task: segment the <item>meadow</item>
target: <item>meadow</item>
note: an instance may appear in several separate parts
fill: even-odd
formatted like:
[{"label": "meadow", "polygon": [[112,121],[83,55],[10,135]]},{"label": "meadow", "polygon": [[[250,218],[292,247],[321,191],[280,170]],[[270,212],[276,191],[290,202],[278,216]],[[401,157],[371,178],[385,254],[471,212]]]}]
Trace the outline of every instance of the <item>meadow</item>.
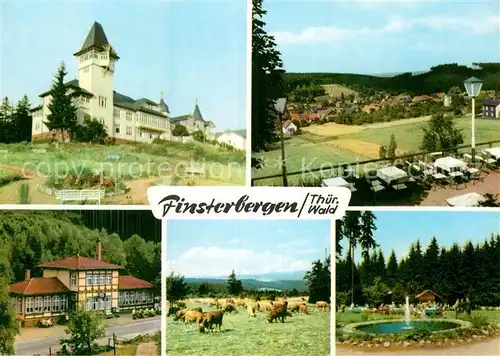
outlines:
[{"label": "meadow", "polygon": [[[364,125],[360,126],[329,123],[322,125],[313,125],[302,128],[302,134],[287,138],[285,145],[287,172],[299,171],[343,163],[352,163],[379,158],[379,149],[381,145],[388,145],[391,134],[394,134],[398,147],[397,154],[401,155],[407,153],[418,152],[424,134],[423,130],[430,116],[388,122]],[[269,152],[257,153],[252,156],[264,160],[265,167],[251,170],[253,178],[281,173],[280,164],[281,151],[277,149]],[[477,119],[475,123],[476,143],[477,147],[481,143],[500,139],[500,120],[493,120]],[[471,142],[470,117],[462,117],[455,120],[457,128],[463,129],[465,145]],[[281,178],[256,181],[256,185],[281,185]],[[298,183],[302,176],[298,175],[289,177],[290,184]]]},{"label": "meadow", "polygon": [[[221,332],[201,333],[192,325],[185,326],[182,321],[174,321],[172,317],[167,317],[166,334],[166,346],[168,355],[203,355],[207,356],[234,355],[256,356],[269,355],[314,355],[323,356],[330,355],[330,311],[317,311],[311,303],[308,307],[310,315],[293,313],[293,317],[287,317],[284,324],[280,322],[268,323],[263,312],[258,312],[256,318],[249,318],[246,308],[238,307],[238,313],[224,314]],[[200,307],[205,311],[214,310],[204,303],[188,303],[187,308]]]},{"label": "meadow", "polygon": [[[38,186],[52,184],[60,177],[63,185],[65,176],[69,173],[85,172],[106,177],[111,177],[128,189],[130,199],[139,203],[146,198],[145,191],[147,187],[160,184],[179,185],[245,185],[245,153],[199,143],[186,143],[169,142],[159,144],[144,144],[94,145],[78,143],[62,144],[41,143],[37,144],[20,144],[0,145],[0,149],[3,153],[0,157],[0,171],[21,176],[30,183],[34,197],[31,203],[51,203],[50,199],[34,193]],[[13,203],[19,187],[19,182],[3,185],[0,192],[0,203]],[[203,174],[192,176],[186,172],[190,165],[203,167]],[[74,187],[58,187],[58,189],[77,189]],[[114,156],[118,156],[118,160],[113,160]]]}]

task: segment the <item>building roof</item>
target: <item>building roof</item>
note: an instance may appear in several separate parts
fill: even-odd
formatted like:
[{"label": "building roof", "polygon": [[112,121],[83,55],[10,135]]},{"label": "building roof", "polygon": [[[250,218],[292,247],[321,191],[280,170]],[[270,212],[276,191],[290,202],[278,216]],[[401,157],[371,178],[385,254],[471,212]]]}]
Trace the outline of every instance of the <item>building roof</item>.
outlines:
[{"label": "building roof", "polygon": [[415,296],[415,298],[419,298],[424,295],[429,293],[434,295],[439,298],[441,298],[438,294],[429,289],[428,289],[426,290],[425,290],[421,293]]},{"label": "building roof", "polygon": [[113,99],[114,105],[133,111],[140,111],[153,114],[154,115],[161,116],[161,113],[150,109],[142,106],[146,103],[153,105],[159,105],[159,104],[147,98],[143,98],[136,100],[128,96],[119,93],[115,91],[113,93]]},{"label": "building roof", "polygon": [[35,295],[52,294],[70,292],[70,290],[56,277],[42,277],[40,278],[33,278],[12,284],[8,286],[9,293],[24,295]]},{"label": "building roof", "polygon": [[243,130],[227,130],[223,132],[216,133],[215,136],[217,138],[223,135],[223,134],[232,133],[237,135],[241,137],[246,139],[247,136],[246,129],[241,129]]},{"label": "building roof", "polygon": [[[95,96],[94,95],[85,89],[81,88],[79,85],[78,79],[74,79],[65,83],[65,86],[74,90],[78,93],[85,96],[91,97]],[[50,94],[50,90],[47,90],[38,96],[42,98]]]},{"label": "building roof", "polygon": [[[77,56],[93,48],[100,50],[106,47],[108,47],[112,49],[108,40],[104,32],[102,25],[95,21],[87,36],[80,50],[73,55]],[[115,52],[112,50],[112,55],[118,58]]]},{"label": "building roof", "polygon": [[162,97],[159,103],[159,105],[165,112],[170,113],[168,105],[167,105],[163,99]]},{"label": "building roof", "polygon": [[195,107],[193,114],[193,118],[194,116],[195,120],[198,120],[204,122],[206,121],[204,120],[198,105],[196,102]]},{"label": "building roof", "polygon": [[179,116],[170,118],[170,121],[173,123],[175,123],[183,121],[189,119],[190,115],[181,115],[183,116]]},{"label": "building roof", "polygon": [[123,276],[119,276],[119,289],[122,290],[139,289],[143,289],[152,288],[152,284],[144,280],[139,279],[131,275],[125,275]]},{"label": "building roof", "polygon": [[58,260],[43,264],[38,265],[38,267],[49,269],[57,269],[80,270],[101,270],[99,269],[115,270],[124,269],[124,267],[100,261],[99,260],[90,258],[77,256],[78,257],[70,257]]},{"label": "building roof", "polygon": [[498,98],[487,98],[483,103],[484,106],[496,106],[500,105],[500,99]]}]

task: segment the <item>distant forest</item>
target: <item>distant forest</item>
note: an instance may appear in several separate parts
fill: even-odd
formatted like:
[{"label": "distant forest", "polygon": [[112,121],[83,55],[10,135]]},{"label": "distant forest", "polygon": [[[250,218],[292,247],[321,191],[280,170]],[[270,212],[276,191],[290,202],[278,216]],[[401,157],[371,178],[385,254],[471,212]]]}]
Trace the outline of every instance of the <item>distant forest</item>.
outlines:
[{"label": "distant forest", "polygon": [[161,222],[155,219],[150,211],[62,211],[0,211],[0,275],[5,276],[11,282],[23,280],[25,269],[31,269],[33,277],[41,276],[41,272],[35,266],[48,261],[73,256],[96,258],[96,243],[98,239],[102,242],[102,258],[107,262],[121,265],[126,268],[126,273],[151,282],[159,289],[160,285],[161,259]]},{"label": "distant forest", "polygon": [[[244,289],[250,291],[255,291],[261,289],[273,289],[283,291],[296,290],[300,292],[306,292],[308,288],[306,280],[288,280],[266,281],[262,281],[254,279],[241,279]],[[185,278],[185,280],[192,290],[199,290],[200,285],[205,285],[209,292],[216,294],[222,294],[226,292],[227,288],[227,280],[215,279],[191,278]]]},{"label": "distant forest", "polygon": [[359,92],[385,91],[394,95],[404,93],[414,96],[439,92],[446,92],[451,88],[455,86],[463,87],[462,82],[473,75],[483,81],[483,90],[493,90],[500,91],[500,63],[475,63],[473,64],[477,69],[454,63],[440,65],[433,67],[427,72],[415,75],[411,73],[404,73],[391,77],[381,77],[369,75],[340,73],[284,73],[284,79],[289,91],[293,90],[298,86],[337,84],[343,85]]}]

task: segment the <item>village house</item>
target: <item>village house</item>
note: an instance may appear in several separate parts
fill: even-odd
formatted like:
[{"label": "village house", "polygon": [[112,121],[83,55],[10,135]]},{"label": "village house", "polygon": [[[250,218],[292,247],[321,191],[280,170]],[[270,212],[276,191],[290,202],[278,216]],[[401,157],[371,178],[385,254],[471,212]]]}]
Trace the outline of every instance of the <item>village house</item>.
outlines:
[{"label": "village house", "polygon": [[152,284],[148,282],[129,275],[120,275],[120,271],[124,270],[123,266],[115,265],[102,261],[102,244],[98,240],[95,259],[79,256],[69,257],[38,265],[42,272],[42,277],[32,278],[30,269],[26,271],[24,280],[8,286],[9,295],[16,300],[16,316],[24,326],[35,326],[39,321],[50,319],[53,323],[60,317],[66,315],[78,306],[85,308],[85,310],[103,313],[109,313],[113,310],[154,307],[155,297]]},{"label": "village house", "polygon": [[217,142],[227,145],[239,150],[246,150],[246,130],[227,130],[227,131],[219,133],[215,135]]},{"label": "village house", "polygon": [[427,95],[419,95],[421,96],[417,96],[413,97],[412,102],[413,103],[423,102],[427,102],[432,100],[435,99],[431,96]]},{"label": "village house", "polygon": [[452,93],[447,93],[443,98],[443,104],[445,107],[449,107],[451,106],[453,102],[453,98],[457,96],[458,96],[458,94]]},{"label": "village house", "polygon": [[500,99],[498,98],[487,98],[483,103],[483,117],[490,118],[500,118]]},{"label": "village house", "polygon": [[431,290],[424,290],[423,292],[415,296],[415,298],[419,300],[419,303],[426,303],[430,302],[431,303],[435,303],[440,297],[439,295]]},{"label": "village house", "polygon": [[[65,84],[77,110],[77,119],[80,124],[86,119],[95,118],[103,124],[109,137],[119,141],[127,141],[150,142],[157,138],[168,140],[180,140],[181,138],[172,135],[172,131],[176,124],[183,124],[190,133],[199,129],[209,141],[214,138],[214,123],[203,119],[197,102],[192,114],[170,118],[170,110],[161,93],[159,102],[147,98],[135,99],[117,92],[113,87],[113,79],[116,63],[120,58],[115,50],[110,44],[101,25],[95,21],[81,48],[74,55],[78,61],[78,78],[70,81]],[[53,136],[45,124],[50,113],[49,107],[52,97],[49,90],[39,95],[42,99],[42,104],[32,109],[33,122],[32,127],[32,136],[34,140]]]}]

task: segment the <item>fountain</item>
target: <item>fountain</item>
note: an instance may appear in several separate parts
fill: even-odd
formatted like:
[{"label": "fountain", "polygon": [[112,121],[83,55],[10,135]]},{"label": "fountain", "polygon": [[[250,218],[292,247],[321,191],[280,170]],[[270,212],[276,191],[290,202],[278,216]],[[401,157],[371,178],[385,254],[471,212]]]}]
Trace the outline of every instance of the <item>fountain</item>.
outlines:
[{"label": "fountain", "polygon": [[406,327],[405,325],[404,329],[410,329],[414,328],[410,325],[411,318],[409,302],[409,298],[410,297],[406,296],[405,311],[405,315],[404,315]]},{"label": "fountain", "polygon": [[[446,332],[453,329],[464,328],[468,328],[473,327],[471,323],[467,321],[442,319],[438,320],[428,320],[427,318],[423,318],[423,320],[411,320],[409,297],[406,296],[404,319],[396,320],[380,320],[350,324],[345,328],[350,332],[359,332],[372,335],[395,334],[400,334],[407,333],[413,329],[425,329],[432,333]],[[422,315],[425,314],[425,308],[424,310]]]}]

